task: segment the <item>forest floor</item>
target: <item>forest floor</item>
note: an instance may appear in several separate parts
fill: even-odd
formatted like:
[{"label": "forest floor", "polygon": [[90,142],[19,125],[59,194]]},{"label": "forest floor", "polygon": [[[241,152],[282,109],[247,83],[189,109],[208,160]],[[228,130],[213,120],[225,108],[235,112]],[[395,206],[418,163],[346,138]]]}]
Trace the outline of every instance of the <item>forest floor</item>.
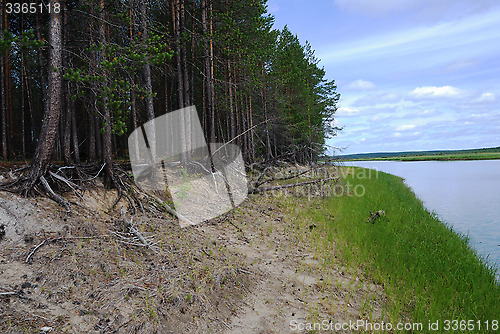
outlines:
[{"label": "forest floor", "polygon": [[286,209],[286,197],[252,194],[240,207],[217,220],[186,228],[180,228],[178,222],[169,216],[157,217],[145,215],[134,217],[135,227],[158,244],[151,248],[130,245],[117,235],[126,236],[120,211],[121,201],[114,211],[108,211],[118,194],[98,186],[86,191],[82,199],[68,195],[73,204],[70,215],[57,204],[45,198],[26,199],[0,191],[0,225],[4,225],[4,235],[0,237],[0,333],[274,333],[305,332],[309,323],[331,324],[367,319],[374,321],[383,317],[386,300],[382,287],[364,274],[362,268],[343,268],[341,263],[326,263],[317,247],[332,249],[329,254],[336,252],[334,242],[327,240],[314,224],[296,219],[297,215]]}]

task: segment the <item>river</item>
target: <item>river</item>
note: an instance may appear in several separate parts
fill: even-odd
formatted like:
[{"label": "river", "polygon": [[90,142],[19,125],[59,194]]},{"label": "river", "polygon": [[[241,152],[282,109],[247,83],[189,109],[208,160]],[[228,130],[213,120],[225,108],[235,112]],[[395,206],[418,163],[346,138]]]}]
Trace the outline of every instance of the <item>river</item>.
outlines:
[{"label": "river", "polygon": [[471,246],[475,248],[480,255],[498,268],[500,268],[500,160],[475,160],[473,161],[424,161],[412,162],[390,161],[366,161],[346,162],[345,165],[356,166],[374,169],[402,177],[420,199],[428,210],[437,214],[441,220],[453,226],[454,230],[469,236]]}]

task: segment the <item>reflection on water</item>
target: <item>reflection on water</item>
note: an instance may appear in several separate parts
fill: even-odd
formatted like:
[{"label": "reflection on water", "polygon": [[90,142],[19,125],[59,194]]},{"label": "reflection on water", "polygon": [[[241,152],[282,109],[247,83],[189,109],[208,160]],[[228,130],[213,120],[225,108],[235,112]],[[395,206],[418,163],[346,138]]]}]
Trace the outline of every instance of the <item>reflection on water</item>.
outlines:
[{"label": "reflection on water", "polygon": [[402,177],[422,201],[427,209],[436,213],[442,220],[453,226],[455,230],[469,236],[471,245],[477,249],[479,254],[488,259],[488,261],[500,268],[500,160],[479,160],[475,161],[429,161],[411,162],[389,161],[348,162],[344,164],[375,169]]}]

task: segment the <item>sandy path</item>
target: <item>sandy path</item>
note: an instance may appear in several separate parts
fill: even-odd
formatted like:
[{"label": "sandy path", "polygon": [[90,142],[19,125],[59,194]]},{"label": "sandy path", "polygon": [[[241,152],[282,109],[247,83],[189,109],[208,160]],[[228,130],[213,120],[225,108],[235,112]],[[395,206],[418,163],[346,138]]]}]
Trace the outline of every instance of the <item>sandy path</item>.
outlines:
[{"label": "sandy path", "polygon": [[234,220],[233,229],[229,230],[226,224],[217,228],[218,238],[225,241],[234,252],[243,254],[246,258],[247,267],[257,282],[252,290],[248,292],[242,306],[227,324],[227,333],[287,333],[294,332],[294,324],[326,321],[331,323],[368,318],[375,319],[380,316],[384,298],[381,287],[371,283],[359,273],[355,277],[344,272],[343,268],[322,266],[323,259],[315,254],[309,242],[308,233],[314,233],[308,224],[304,224],[297,231],[293,217],[288,216],[276,207],[254,201],[247,201]]}]

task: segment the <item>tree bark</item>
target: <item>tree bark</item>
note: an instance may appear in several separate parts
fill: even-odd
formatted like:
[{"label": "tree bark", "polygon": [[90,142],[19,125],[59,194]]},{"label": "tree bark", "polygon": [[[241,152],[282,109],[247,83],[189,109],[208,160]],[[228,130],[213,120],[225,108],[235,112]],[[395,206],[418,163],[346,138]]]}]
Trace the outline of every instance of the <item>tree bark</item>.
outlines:
[{"label": "tree bark", "polygon": [[76,115],[75,102],[72,98],[70,102],[71,115],[72,135],[73,145],[74,157],[75,163],[79,164],[80,162],[80,154],[78,136],[78,130],[76,124]]},{"label": "tree bark", "polygon": [[185,19],[185,0],[180,0],[180,32],[185,35],[182,39],[182,46],[181,50],[182,54],[182,62],[183,80],[184,102],[184,106],[191,106],[190,95],[190,90],[188,73],[187,68],[187,51],[185,39],[186,32]]},{"label": "tree bark", "polygon": [[211,4],[207,6],[207,0],[201,0],[202,22],[202,29],[204,37],[204,65],[207,107],[209,134],[209,142],[215,142],[215,123],[214,100],[213,64],[213,57],[212,34],[212,17],[208,23],[208,9],[211,15]]},{"label": "tree bark", "polygon": [[209,6],[210,26],[209,24],[210,30],[210,38],[209,42],[210,50],[210,82],[211,104],[210,114],[211,122],[211,128],[210,135],[212,143],[216,142],[215,125],[215,97],[214,74],[214,64],[213,41],[213,22],[212,3],[210,2]]},{"label": "tree bark", "polygon": [[85,112],[87,113],[88,125],[88,152],[87,161],[97,161],[96,146],[96,123],[95,119],[96,117],[94,111],[94,97],[91,90],[87,90],[84,101],[85,105]]},{"label": "tree bark", "polygon": [[[65,79],[65,88],[64,92],[65,98],[65,109],[63,121],[62,151],[65,164],[70,165],[72,164],[71,153],[71,90],[71,86],[69,81]],[[64,32],[64,42],[63,40],[64,49],[67,50],[68,46],[69,34],[67,28]],[[67,7],[64,3],[63,20],[64,26],[68,26]],[[64,53],[64,61],[67,67],[69,64],[69,55],[66,50]]]},{"label": "tree bark", "polygon": [[[105,182],[108,186],[111,185],[116,185],[113,168],[112,147],[112,138],[111,117],[107,99],[104,96],[103,101],[103,126],[104,130],[102,138],[102,152],[103,160],[105,164],[104,170],[105,174]],[[99,42],[103,45],[107,44],[105,26],[104,22],[106,21],[105,10],[105,0],[100,0],[99,13],[100,20],[99,21]],[[100,51],[99,59],[101,62],[104,58],[104,52]],[[108,84],[105,81],[104,84]]]},{"label": "tree bark", "polygon": [[[153,96],[152,84],[151,75],[151,68],[150,64],[146,62],[143,68],[143,73],[145,88],[147,94],[146,101],[146,111],[147,121],[151,121],[155,118]],[[141,21],[143,42],[146,43],[149,34],[148,31],[147,0],[141,0],[140,3]],[[156,157],[156,136],[154,127],[153,126],[148,134],[148,141],[150,146],[150,150],[153,157]]]},{"label": "tree bark", "polygon": [[229,102],[230,124],[230,136],[229,140],[231,140],[236,137],[236,126],[235,113],[233,105],[234,104],[233,93],[233,85],[231,69],[231,62],[229,59],[227,64],[228,76],[229,98]]},{"label": "tree bark", "polygon": [[[180,0],[175,0],[172,4],[173,8],[173,16],[174,32],[176,48],[176,58],[178,89],[178,108],[180,109],[185,107],[184,98],[184,83],[182,70],[182,66],[180,44],[181,44],[180,37]],[[180,132],[181,160],[184,163],[187,159],[186,153],[187,149],[186,140],[185,121],[184,116],[182,113],[179,118],[181,129],[180,127]]]},{"label": "tree bark", "polygon": [[[7,160],[8,156],[7,147],[7,129],[6,116],[7,112],[6,89],[7,79],[6,81],[5,60],[7,53],[0,55],[0,95],[1,103],[0,101],[1,115],[2,139],[1,138],[2,146],[2,156],[3,160]],[[0,31],[4,31],[4,22],[6,14],[5,11],[5,6],[6,0],[1,0],[1,8],[2,10],[0,20]]]},{"label": "tree bark", "polygon": [[6,96],[5,91],[6,93],[6,85],[4,59],[3,54],[0,58],[0,72],[1,80],[0,84],[1,84],[0,90],[1,106],[1,115],[2,137],[2,156],[3,160],[7,160],[8,156],[7,147],[7,128],[6,117],[7,111]]},{"label": "tree bark", "polygon": [[[185,12],[185,0],[180,0],[180,32],[185,35],[182,39],[182,70],[184,101],[184,106],[189,106],[193,103],[190,99],[190,94],[189,77],[187,67],[187,58],[186,37]],[[189,116],[184,119],[185,139],[185,156],[188,160],[191,157],[192,139],[193,134],[191,130],[191,120]]]},{"label": "tree bark", "polygon": [[[40,79],[40,83],[44,108],[44,110],[48,110],[49,108],[48,104],[49,100],[47,89],[47,84],[46,77],[43,70],[45,68],[45,64],[43,52],[43,49],[39,49],[37,52],[38,65],[40,69],[41,73]],[[38,40],[42,40],[42,32],[41,34],[42,26],[40,19],[41,15],[35,15],[35,27],[36,37]],[[37,7],[42,4],[42,0],[37,0]]]},{"label": "tree bark", "polygon": [[[56,137],[62,106],[61,100],[62,90],[62,12],[51,11],[49,21],[49,39],[50,45],[49,52],[48,89],[50,100],[49,109],[45,110],[43,122],[36,151],[31,163],[27,182],[24,189],[25,195],[31,192],[35,184],[45,173],[55,146]],[[60,0],[50,0],[49,3],[53,9],[55,4],[60,4]]]},{"label": "tree bark", "polygon": [[264,67],[262,67],[262,74],[263,86],[261,92],[262,101],[264,114],[266,123],[265,131],[266,139],[266,160],[268,160],[272,158],[273,157],[269,132],[269,127],[270,127],[267,110],[267,100],[266,87],[264,75],[265,75]]}]

